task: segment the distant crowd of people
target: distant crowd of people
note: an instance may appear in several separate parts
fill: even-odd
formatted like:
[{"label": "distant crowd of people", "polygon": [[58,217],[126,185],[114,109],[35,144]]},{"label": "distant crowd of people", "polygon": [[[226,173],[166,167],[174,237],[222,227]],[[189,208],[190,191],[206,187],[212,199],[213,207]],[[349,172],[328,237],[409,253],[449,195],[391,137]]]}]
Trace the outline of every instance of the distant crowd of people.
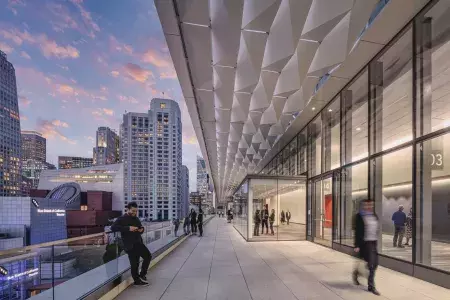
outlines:
[{"label": "distant crowd of people", "polygon": [[203,224],[204,214],[202,209],[199,209],[199,213],[197,215],[197,212],[193,209],[191,209],[190,213],[184,218],[183,227],[184,233],[187,235],[191,234],[192,235],[196,235],[198,229],[199,235],[201,238],[203,235]]}]

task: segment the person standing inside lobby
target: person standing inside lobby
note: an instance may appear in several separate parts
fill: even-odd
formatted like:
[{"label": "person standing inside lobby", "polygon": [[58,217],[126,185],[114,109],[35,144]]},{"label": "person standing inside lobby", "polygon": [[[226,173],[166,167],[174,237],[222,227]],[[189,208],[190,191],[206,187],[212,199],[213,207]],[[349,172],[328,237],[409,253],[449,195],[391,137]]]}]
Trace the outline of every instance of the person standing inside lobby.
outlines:
[{"label": "person standing inside lobby", "polygon": [[404,209],[403,205],[399,205],[399,207],[397,211],[392,215],[392,220],[394,224],[395,232],[394,230],[393,245],[395,247],[404,248],[403,243],[402,245],[404,235],[405,225],[407,220],[407,216],[406,215],[403,211]]},{"label": "person standing inside lobby", "polygon": [[262,227],[261,234],[264,234],[264,228],[266,228],[266,235],[268,234],[268,230],[269,224],[268,225],[269,213],[268,206],[269,205],[265,204],[261,214],[262,223]]},{"label": "person standing inside lobby", "polygon": [[259,226],[261,222],[261,216],[260,211],[261,210],[257,209],[254,216],[254,236],[259,236]]},{"label": "person standing inside lobby", "polygon": [[271,213],[269,217],[269,221],[270,225],[271,235],[274,235],[274,232],[273,225],[275,221],[275,209],[273,209],[272,208]]}]

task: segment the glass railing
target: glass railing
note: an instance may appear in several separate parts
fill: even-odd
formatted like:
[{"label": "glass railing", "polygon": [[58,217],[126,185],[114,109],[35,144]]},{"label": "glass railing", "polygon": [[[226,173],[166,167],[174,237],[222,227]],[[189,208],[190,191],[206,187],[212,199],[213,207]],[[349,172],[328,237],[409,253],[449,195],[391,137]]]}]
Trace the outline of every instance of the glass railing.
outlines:
[{"label": "glass railing", "polygon": [[[128,271],[130,266],[128,258],[122,250],[119,233],[106,232],[78,237],[15,249],[0,251],[0,300],[25,299],[81,299],[85,298],[106,285],[111,284],[120,279],[121,275]],[[178,238],[174,233],[174,227],[171,222],[144,224],[145,230],[143,237],[144,242],[155,257],[176,242],[179,237],[183,235],[183,223],[178,230]]]}]

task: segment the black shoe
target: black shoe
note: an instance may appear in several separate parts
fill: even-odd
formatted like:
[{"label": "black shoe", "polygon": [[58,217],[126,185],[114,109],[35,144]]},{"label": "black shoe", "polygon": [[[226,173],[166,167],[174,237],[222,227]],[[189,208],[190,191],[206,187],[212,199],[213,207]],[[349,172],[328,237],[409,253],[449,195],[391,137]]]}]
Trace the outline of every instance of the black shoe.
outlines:
[{"label": "black shoe", "polygon": [[358,279],[358,275],[354,273],[352,277],[353,277],[353,281],[354,285],[355,285],[359,286],[360,284],[359,280]]},{"label": "black shoe", "polygon": [[141,276],[139,277],[142,282],[147,283],[148,283],[147,277],[144,275],[145,276]]},{"label": "black shoe", "polygon": [[368,290],[370,292],[375,295],[380,296],[380,293],[376,290],[377,289],[373,287],[369,287]]},{"label": "black shoe", "polygon": [[147,286],[150,284],[142,281],[137,281],[139,282],[135,282],[134,285],[137,286],[141,287],[146,286]]},{"label": "black shoe", "polygon": [[399,245],[398,248],[406,248],[402,245]]}]

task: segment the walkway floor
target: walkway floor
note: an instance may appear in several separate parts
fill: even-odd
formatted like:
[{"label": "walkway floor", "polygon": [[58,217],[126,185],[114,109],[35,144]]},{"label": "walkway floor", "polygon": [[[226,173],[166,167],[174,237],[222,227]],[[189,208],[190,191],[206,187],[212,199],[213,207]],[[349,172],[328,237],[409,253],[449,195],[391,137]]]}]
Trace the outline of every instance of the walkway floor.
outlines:
[{"label": "walkway floor", "polygon": [[354,261],[350,256],[309,242],[260,242],[248,243],[223,219],[214,218],[206,227],[204,237],[191,237],[149,272],[150,287],[130,287],[120,295],[117,299],[158,299],[169,300],[192,299],[228,299],[232,300],[263,299],[336,300],[382,299],[399,300],[437,300],[450,299],[450,290],[440,287],[382,267],[378,269],[376,281],[382,296],[378,297],[368,293],[363,286],[357,287],[353,286],[350,279],[350,274]]}]

